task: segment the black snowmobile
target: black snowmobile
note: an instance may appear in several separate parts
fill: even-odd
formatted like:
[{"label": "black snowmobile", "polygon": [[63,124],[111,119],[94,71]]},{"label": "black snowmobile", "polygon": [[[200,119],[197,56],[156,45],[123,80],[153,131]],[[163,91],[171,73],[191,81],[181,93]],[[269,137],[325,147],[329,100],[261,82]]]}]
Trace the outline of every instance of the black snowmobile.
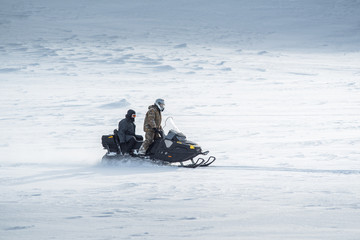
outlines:
[{"label": "black snowmobile", "polygon": [[138,140],[131,151],[129,156],[123,155],[121,149],[117,129],[115,129],[113,135],[102,135],[102,146],[108,151],[103,157],[102,161],[112,161],[121,160],[128,157],[150,159],[159,164],[171,165],[173,163],[179,163],[177,166],[191,168],[210,166],[216,159],[213,155],[205,159],[202,157],[195,159],[198,155],[206,155],[210,152],[208,151],[203,152],[201,148],[198,144],[187,140],[185,135],[178,130],[171,118],[168,118],[165,123],[169,122],[169,125],[172,125],[166,136],[161,132],[159,138],[152,143],[144,156],[137,155],[138,151],[143,142]]}]

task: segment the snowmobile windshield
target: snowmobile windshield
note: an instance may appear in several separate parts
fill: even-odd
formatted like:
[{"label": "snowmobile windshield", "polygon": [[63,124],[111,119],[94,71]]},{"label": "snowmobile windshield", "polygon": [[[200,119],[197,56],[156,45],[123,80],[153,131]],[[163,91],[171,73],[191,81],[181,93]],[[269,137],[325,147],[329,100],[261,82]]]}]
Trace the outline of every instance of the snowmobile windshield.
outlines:
[{"label": "snowmobile windshield", "polygon": [[164,127],[163,128],[165,132],[166,133],[172,130],[176,131],[174,132],[179,132],[179,133],[181,132],[177,127],[174,121],[173,117],[168,117],[165,121]]},{"label": "snowmobile windshield", "polygon": [[167,133],[166,137],[164,138],[171,140],[181,141],[185,141],[186,140],[186,136],[178,129],[172,117],[168,117],[165,121],[165,123],[163,128],[165,133]]}]

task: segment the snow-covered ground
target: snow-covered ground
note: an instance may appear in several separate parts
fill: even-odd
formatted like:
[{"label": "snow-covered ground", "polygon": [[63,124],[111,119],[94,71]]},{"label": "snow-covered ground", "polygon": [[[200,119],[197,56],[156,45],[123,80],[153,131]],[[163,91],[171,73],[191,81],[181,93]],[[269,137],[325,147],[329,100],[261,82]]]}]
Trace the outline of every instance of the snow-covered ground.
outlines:
[{"label": "snow-covered ground", "polygon": [[[8,240],[33,239],[190,239],[328,239],[357,240],[360,233],[360,0],[295,0],[291,1],[271,0],[239,1],[232,0],[122,1],[111,0],[99,1],[0,0],[0,239]],[[129,161],[111,165],[102,164],[101,159],[105,152],[101,145],[101,135],[110,134],[129,108],[137,110],[137,133],[142,135],[142,123],[148,106],[161,97],[167,102],[164,117],[173,116],[177,125],[188,137],[210,151],[218,160],[208,168],[193,169],[159,166],[146,162]]]}]

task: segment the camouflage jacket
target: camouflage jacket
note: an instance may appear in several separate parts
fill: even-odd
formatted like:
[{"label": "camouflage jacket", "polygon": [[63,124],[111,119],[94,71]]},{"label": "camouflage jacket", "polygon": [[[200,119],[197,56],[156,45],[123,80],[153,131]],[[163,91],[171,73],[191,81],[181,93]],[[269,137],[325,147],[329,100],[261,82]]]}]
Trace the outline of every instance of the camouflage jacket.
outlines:
[{"label": "camouflage jacket", "polygon": [[146,115],[144,122],[144,130],[145,132],[150,131],[154,128],[156,128],[162,130],[161,124],[162,120],[161,112],[160,111],[157,106],[153,105],[152,105],[147,108],[149,109]]}]

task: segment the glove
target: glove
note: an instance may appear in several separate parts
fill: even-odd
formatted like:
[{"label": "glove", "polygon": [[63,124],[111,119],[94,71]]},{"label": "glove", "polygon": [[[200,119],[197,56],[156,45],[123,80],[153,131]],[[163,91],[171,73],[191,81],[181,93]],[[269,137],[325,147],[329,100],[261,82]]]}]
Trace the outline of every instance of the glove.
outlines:
[{"label": "glove", "polygon": [[160,137],[163,138],[164,138],[164,134],[162,130],[161,129],[153,128],[154,131],[157,135],[158,133]]},{"label": "glove", "polygon": [[140,135],[135,135],[136,140],[141,141],[143,140],[143,137]]}]

